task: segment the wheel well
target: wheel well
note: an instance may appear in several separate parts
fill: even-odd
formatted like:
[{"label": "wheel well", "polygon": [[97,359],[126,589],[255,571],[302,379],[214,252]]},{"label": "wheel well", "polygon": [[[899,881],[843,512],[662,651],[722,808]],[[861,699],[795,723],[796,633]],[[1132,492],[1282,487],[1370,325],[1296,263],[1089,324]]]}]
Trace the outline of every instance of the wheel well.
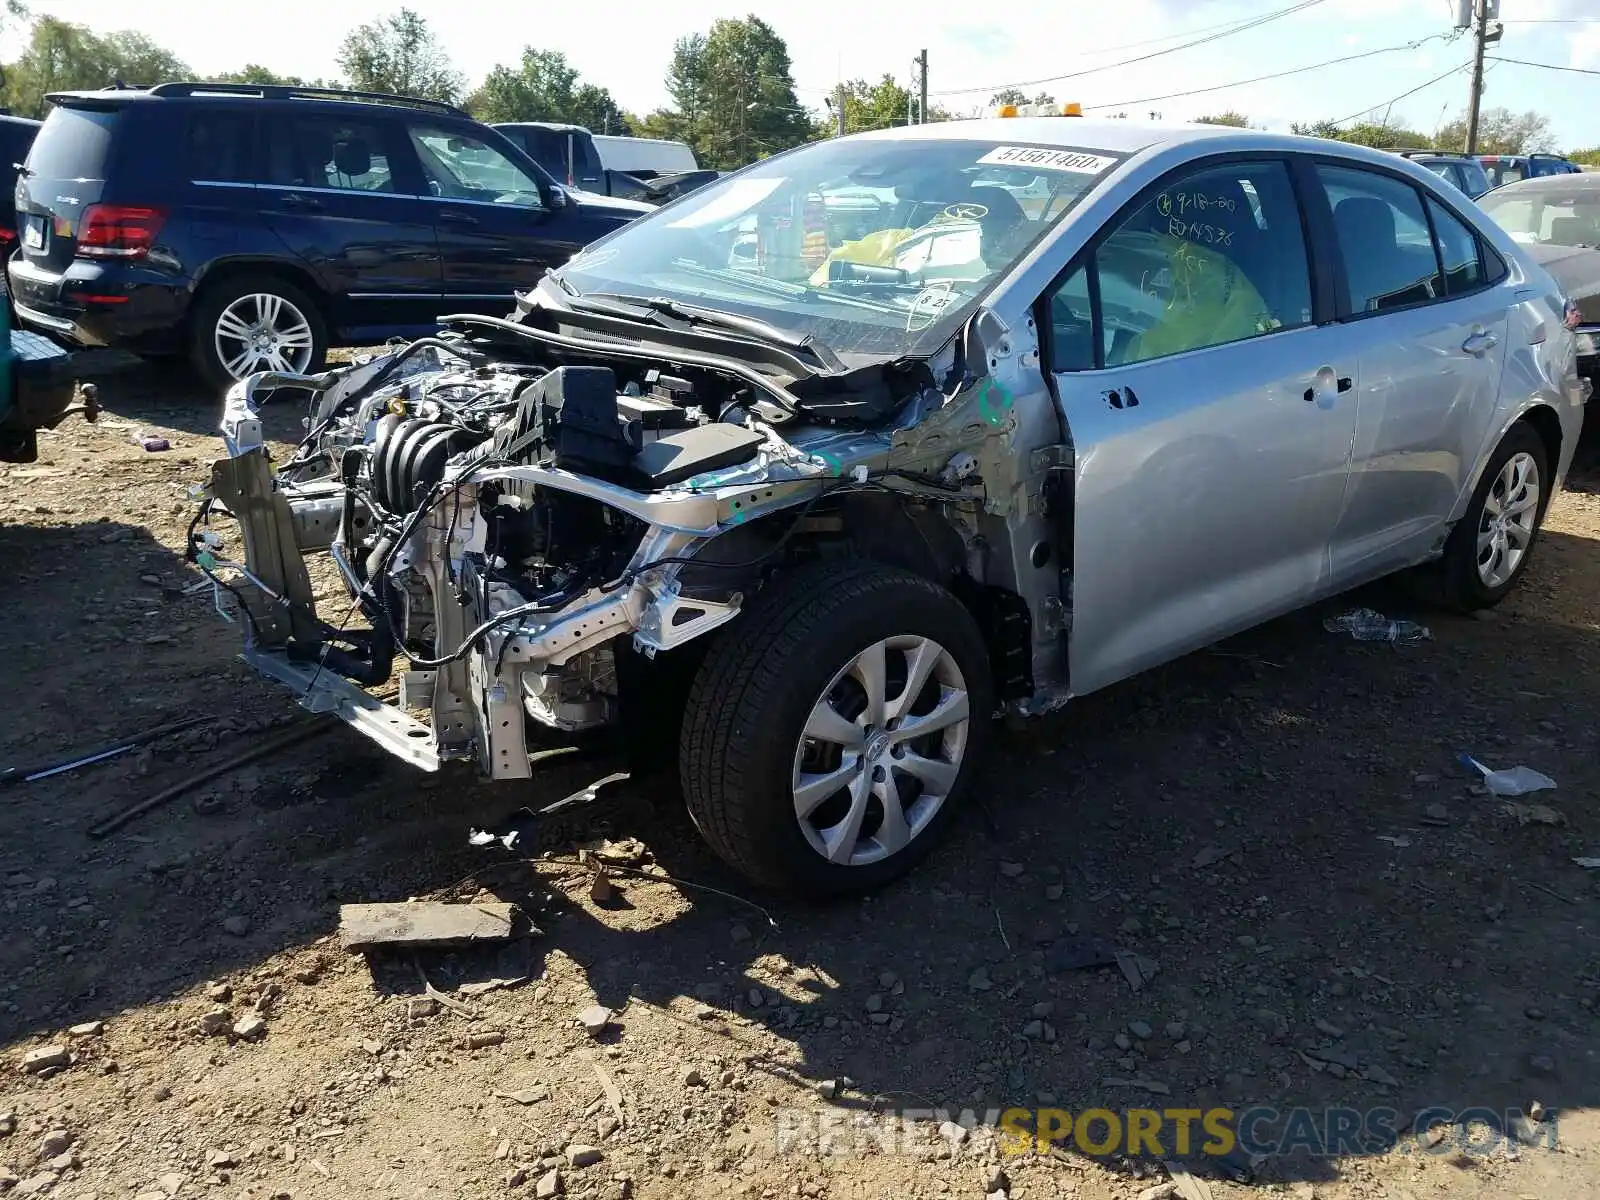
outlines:
[{"label": "wheel well", "polygon": [[1559,417],[1553,409],[1545,405],[1539,405],[1532,408],[1521,418],[1521,422],[1530,425],[1539,436],[1544,444],[1547,454],[1547,465],[1553,476],[1559,469],[1562,441],[1562,430]]},{"label": "wheel well", "polygon": [[202,277],[196,289],[193,303],[190,307],[191,320],[200,300],[228,282],[244,276],[268,277],[290,284],[306,294],[317,306],[325,324],[328,319],[327,298],[314,276],[306,269],[277,260],[238,260],[219,263],[211,267]]},{"label": "wheel well", "polygon": [[686,595],[711,596],[738,589],[747,595],[782,570],[827,557],[849,557],[899,567],[953,592],[973,616],[988,644],[997,692],[1005,699],[1032,694],[1031,623],[1026,603],[1014,592],[980,582],[968,571],[966,542],[936,502],[925,502],[888,491],[854,491],[824,500],[799,515],[793,508],[744,523],[721,536],[696,557],[708,563],[738,564],[738,569],[686,567],[678,579]]}]

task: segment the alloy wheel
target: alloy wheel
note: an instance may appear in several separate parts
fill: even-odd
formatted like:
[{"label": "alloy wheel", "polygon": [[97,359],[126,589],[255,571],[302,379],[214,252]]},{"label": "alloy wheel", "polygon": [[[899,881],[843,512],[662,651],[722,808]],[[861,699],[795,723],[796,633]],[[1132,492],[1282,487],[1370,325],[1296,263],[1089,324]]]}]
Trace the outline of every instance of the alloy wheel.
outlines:
[{"label": "alloy wheel", "polygon": [[229,375],[238,380],[261,371],[303,373],[312,360],[314,339],[310,321],[295,304],[281,296],[265,292],[246,294],[233,301],[219,315],[213,332],[217,359]]},{"label": "alloy wheel", "polygon": [[863,866],[884,860],[904,849],[922,832],[945,803],[958,778],[969,741],[971,709],[967,683],[953,655],[932,638],[904,634],[878,641],[861,651],[830,682],[812,708],[794,758],[792,788],[795,816],[809,845],[826,860],[841,866]]},{"label": "alloy wheel", "polygon": [[1507,584],[1516,572],[1530,547],[1535,533],[1541,491],[1538,465],[1532,455],[1524,451],[1512,455],[1504,464],[1484,500],[1477,538],[1477,566],[1481,582],[1490,589],[1497,589]]}]

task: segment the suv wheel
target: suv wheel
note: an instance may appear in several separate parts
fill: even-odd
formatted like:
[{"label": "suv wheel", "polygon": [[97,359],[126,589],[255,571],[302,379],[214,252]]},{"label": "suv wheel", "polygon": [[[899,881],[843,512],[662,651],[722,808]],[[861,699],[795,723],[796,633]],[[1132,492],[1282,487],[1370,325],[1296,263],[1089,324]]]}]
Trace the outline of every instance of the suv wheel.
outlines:
[{"label": "suv wheel", "polygon": [[326,329],[316,303],[297,286],[271,276],[237,276],[203,293],[194,315],[190,353],[193,364],[206,381],[219,389],[259,371],[314,373],[323,369],[327,347]]},{"label": "suv wheel", "polygon": [[986,740],[994,701],[986,645],[973,619],[954,595],[919,576],[877,564],[850,562],[805,567],[764,587],[745,614],[710,650],[696,678],[683,721],[679,756],[682,785],[691,816],[716,853],[758,885],[816,894],[833,894],[872,888],[905,871],[925,855],[952,818]]}]

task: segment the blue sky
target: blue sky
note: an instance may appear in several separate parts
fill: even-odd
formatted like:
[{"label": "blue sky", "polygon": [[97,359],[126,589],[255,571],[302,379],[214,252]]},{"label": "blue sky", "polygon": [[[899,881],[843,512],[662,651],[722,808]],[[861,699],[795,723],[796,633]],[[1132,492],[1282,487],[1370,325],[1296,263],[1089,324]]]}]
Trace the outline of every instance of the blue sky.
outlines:
[{"label": "blue sky", "polygon": [[[456,64],[475,81],[497,62],[514,60],[524,44],[563,51],[586,78],[608,87],[626,109],[647,110],[666,102],[662,79],[673,39],[725,16],[759,15],[788,40],[802,102],[817,107],[840,77],[893,75],[908,82],[913,55],[929,50],[931,87],[940,102],[958,112],[983,103],[994,87],[1105,67],[1217,32],[1216,27],[1286,8],[1295,0],[1120,0],[1095,6],[1051,0],[1007,0],[1002,4],[872,4],[864,0],[808,0],[803,4],[765,0],[612,0],[604,4],[493,4],[480,0],[408,0],[435,27]],[[1381,117],[1389,101],[1470,59],[1469,38],[1450,39],[1452,0],[1320,0],[1302,12],[1200,46],[1029,88],[1090,106],[1127,104],[1132,118],[1153,110],[1174,121],[1234,107],[1268,128],[1287,129],[1289,121],[1352,117],[1370,108]],[[330,76],[338,43],[348,28],[400,6],[371,0],[273,0],[267,6],[215,0],[168,0],[142,8],[119,0],[33,0],[32,9],[107,31],[132,25],[174,50],[195,68],[221,70],[253,60],[287,73]],[[1502,0],[1505,39],[1491,54],[1600,72],[1600,0]],[[1484,104],[1546,114],[1562,148],[1600,145],[1600,77],[1491,62]],[[1464,109],[1469,82],[1462,71],[1395,102],[1390,121],[1429,131]],[[1145,98],[1222,84],[1412,42],[1419,45],[1284,78],[1197,95],[1143,102]],[[17,34],[5,38],[7,57],[15,53]]]}]

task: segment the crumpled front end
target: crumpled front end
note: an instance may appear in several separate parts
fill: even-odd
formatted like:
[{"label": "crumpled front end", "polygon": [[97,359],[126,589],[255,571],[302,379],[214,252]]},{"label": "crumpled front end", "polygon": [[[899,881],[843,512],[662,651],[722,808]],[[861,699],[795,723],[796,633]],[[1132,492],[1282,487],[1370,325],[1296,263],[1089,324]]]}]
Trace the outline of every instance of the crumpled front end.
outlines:
[{"label": "crumpled front end", "polygon": [[[492,779],[527,777],[531,742],[540,728],[574,732],[613,724],[619,714],[618,657],[672,651],[735,618],[744,599],[740,571],[719,571],[709,544],[742,526],[865,477],[888,454],[889,435],[812,430],[803,450],[758,417],[755,397],[702,395],[708,385],[625,366],[619,379],[609,367],[506,359],[446,336],[316,377],[255,376],[230,389],[221,423],[228,454],[215,463],[207,495],[193,525],[190,556],[214,581],[219,611],[244,625],[247,662],[295,691],[304,708],[336,714],[414,765],[433,771],[446,759],[473,758]],[[258,405],[288,390],[313,396],[306,439],[281,467],[271,463]]]}]

